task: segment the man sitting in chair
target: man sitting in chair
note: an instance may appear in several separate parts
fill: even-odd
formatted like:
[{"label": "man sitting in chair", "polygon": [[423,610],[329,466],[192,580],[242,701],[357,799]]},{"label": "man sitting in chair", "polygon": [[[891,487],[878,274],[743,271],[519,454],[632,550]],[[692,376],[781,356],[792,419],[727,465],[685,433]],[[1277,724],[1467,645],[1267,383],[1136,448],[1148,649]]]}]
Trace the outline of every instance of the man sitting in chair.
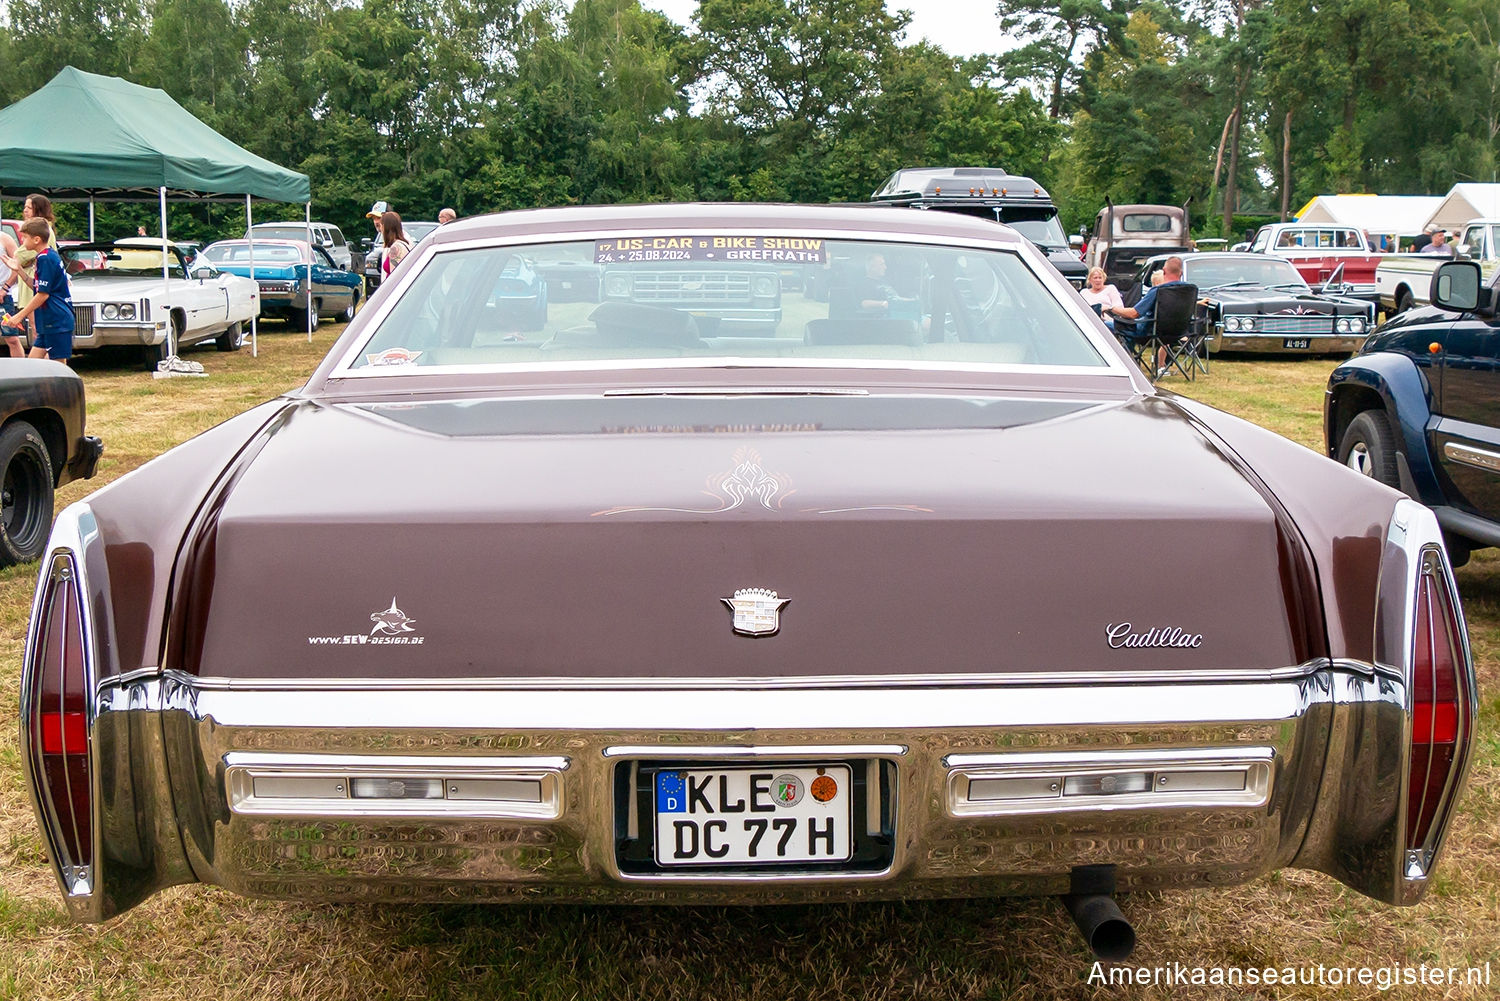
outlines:
[{"label": "man sitting in chair", "polygon": [[[1126,342],[1138,342],[1150,336],[1158,293],[1161,289],[1183,284],[1184,263],[1180,256],[1171,256],[1164,263],[1161,271],[1164,281],[1149,288],[1134,307],[1114,307],[1107,310],[1115,318],[1114,327],[1116,335]],[[1166,366],[1165,349],[1159,347],[1155,364],[1158,372]]]}]

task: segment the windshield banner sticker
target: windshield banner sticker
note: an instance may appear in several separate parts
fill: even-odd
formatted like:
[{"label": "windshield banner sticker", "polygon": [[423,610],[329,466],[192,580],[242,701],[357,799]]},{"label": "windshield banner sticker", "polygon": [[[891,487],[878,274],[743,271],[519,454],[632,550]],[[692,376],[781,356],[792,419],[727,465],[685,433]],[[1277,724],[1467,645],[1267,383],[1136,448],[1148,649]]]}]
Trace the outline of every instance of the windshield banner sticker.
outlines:
[{"label": "windshield banner sticker", "polygon": [[595,241],[594,262],[600,264],[666,261],[757,262],[823,263],[827,261],[826,241],[822,239],[776,236],[684,236],[627,237]]}]

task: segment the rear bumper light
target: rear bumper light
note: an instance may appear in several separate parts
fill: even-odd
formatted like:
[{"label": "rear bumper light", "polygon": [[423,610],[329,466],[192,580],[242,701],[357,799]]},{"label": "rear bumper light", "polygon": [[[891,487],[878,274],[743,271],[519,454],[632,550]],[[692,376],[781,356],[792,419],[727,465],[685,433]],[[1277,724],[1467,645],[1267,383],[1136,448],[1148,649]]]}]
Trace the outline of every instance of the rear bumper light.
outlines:
[{"label": "rear bumper light", "polygon": [[1424,880],[1430,872],[1464,778],[1476,710],[1476,694],[1467,638],[1454,582],[1440,547],[1429,546],[1422,548],[1413,597],[1412,634],[1408,697],[1411,716],[1405,796],[1404,838],[1405,852],[1404,874],[1407,879]]},{"label": "rear bumper light", "polygon": [[68,898],[89,897],[95,890],[96,831],[92,738],[94,665],[77,553],[55,548],[40,573],[23,667],[21,702],[21,738],[27,782],[57,878]]}]

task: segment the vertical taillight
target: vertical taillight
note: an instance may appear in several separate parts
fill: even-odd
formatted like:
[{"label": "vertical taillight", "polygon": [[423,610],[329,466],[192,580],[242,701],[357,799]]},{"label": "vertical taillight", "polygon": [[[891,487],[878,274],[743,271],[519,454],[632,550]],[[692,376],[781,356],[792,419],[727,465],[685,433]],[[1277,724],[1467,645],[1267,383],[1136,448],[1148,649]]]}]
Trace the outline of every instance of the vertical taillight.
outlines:
[{"label": "vertical taillight", "polygon": [[1422,878],[1429,870],[1445,818],[1456,795],[1472,726],[1472,693],[1467,690],[1467,655],[1457,605],[1439,553],[1431,548],[1424,552],[1415,597],[1410,752],[1408,772],[1406,824],[1407,877]]},{"label": "vertical taillight", "polygon": [[55,553],[45,573],[32,630],[32,648],[28,650],[22,724],[37,802],[60,876],[68,893],[91,893],[93,854],[89,681],[85,625],[77,571],[70,554]]}]

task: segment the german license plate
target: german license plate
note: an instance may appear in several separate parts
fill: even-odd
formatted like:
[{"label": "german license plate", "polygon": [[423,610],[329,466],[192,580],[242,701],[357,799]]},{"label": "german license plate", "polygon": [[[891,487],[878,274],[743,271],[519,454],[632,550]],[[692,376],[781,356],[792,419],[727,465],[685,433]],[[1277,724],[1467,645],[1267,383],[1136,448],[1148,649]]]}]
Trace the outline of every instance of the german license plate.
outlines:
[{"label": "german license plate", "polygon": [[1310,348],[1310,338],[1289,338],[1283,340],[1283,345],[1284,349],[1306,349]]},{"label": "german license plate", "polygon": [[800,767],[663,770],[655,773],[655,860],[660,865],[735,865],[848,860],[851,856],[851,771],[846,765]]}]

